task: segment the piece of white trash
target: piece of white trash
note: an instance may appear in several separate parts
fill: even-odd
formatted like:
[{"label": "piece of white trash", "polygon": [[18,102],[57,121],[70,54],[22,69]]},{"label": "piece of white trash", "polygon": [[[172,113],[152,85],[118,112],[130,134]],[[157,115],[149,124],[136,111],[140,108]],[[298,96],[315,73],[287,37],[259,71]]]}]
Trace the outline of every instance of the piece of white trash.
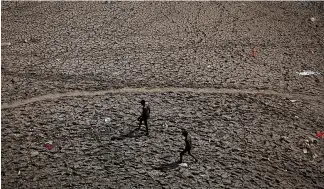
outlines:
[{"label": "piece of white trash", "polygon": [[295,72],[298,74],[303,76],[314,75],[320,75],[320,73],[318,72],[316,72],[308,70],[307,71],[299,72]]},{"label": "piece of white trash", "polygon": [[186,163],[181,163],[180,166],[184,167],[188,167],[188,164]]},{"label": "piece of white trash", "polygon": [[5,42],[1,43],[1,46],[10,46],[12,44],[9,42]]},{"label": "piece of white trash", "polygon": [[305,148],[304,147],[303,152],[304,154],[308,153],[307,149]]},{"label": "piece of white trash", "polygon": [[108,124],[111,122],[111,118],[107,117],[109,118],[105,118],[105,123]]},{"label": "piece of white trash", "polygon": [[49,141],[44,144],[48,144],[52,145],[53,143],[53,141]]},{"label": "piece of white trash", "polygon": [[298,100],[289,100],[292,102],[296,102]]},{"label": "piece of white trash", "polygon": [[311,17],[310,19],[313,23],[314,21],[315,23],[316,19],[315,17]]}]

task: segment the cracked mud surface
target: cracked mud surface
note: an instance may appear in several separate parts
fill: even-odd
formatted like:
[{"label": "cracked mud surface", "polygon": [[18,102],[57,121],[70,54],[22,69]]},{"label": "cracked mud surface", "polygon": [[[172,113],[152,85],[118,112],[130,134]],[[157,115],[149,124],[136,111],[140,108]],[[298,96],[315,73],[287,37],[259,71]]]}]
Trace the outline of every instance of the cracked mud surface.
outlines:
[{"label": "cracked mud surface", "polygon": [[[146,94],[114,94],[92,97],[69,97],[54,101],[36,102],[30,105],[3,111],[2,116],[2,144],[3,152],[2,156],[3,186],[18,188],[78,187],[108,187],[117,188],[144,187],[149,188],[162,186],[167,188],[190,187],[269,188],[314,188],[323,186],[323,141],[319,141],[313,150],[319,155],[314,159],[303,152],[298,142],[322,127],[324,114],[313,110],[308,102],[297,102],[265,95],[221,95],[217,94],[203,95],[191,93],[159,93],[154,95]],[[172,165],[179,157],[179,152],[183,145],[180,128],[187,128],[192,135],[194,146],[193,152],[201,162],[195,163],[186,155],[184,161],[189,164],[188,168]],[[150,121],[150,136],[146,138],[143,125],[141,131],[136,131],[136,119],[140,109],[137,102],[143,98],[148,99],[152,108],[152,115]],[[43,145],[51,139],[55,148],[49,152]],[[104,118],[111,117],[111,124],[106,124]],[[33,151],[40,152],[36,157],[30,157]],[[17,175],[20,169],[21,174]]]},{"label": "cracked mud surface", "polygon": [[[123,2],[117,3],[91,2],[34,2],[13,4],[6,2],[2,9],[2,42],[10,42],[11,46],[2,46],[2,102],[8,102],[54,92],[64,92],[72,90],[101,90],[109,88],[136,87],[200,87],[258,89],[268,89],[280,92],[296,92],[314,95],[323,94],[323,77],[301,77],[295,73],[305,70],[323,72],[323,41],[324,37],[323,16],[323,3],[318,3],[308,7],[296,3],[210,2]],[[252,57],[251,52],[254,47],[257,51],[257,57]],[[317,17],[317,22],[308,21],[312,17]]]},{"label": "cracked mud surface", "polygon": [[[312,140],[316,132],[324,129],[323,72],[324,16],[323,3],[275,2],[117,2],[2,2],[1,100],[2,104],[1,123],[1,172],[2,188],[208,188],[324,188],[324,139],[316,139],[305,154],[305,139]],[[193,137],[193,153],[200,161],[196,164],[188,155],[183,158],[188,167],[183,167],[175,163],[183,145],[180,128],[186,128]],[[144,136],[144,130],[135,130],[140,109],[138,101],[145,98],[151,106],[150,137]],[[323,75],[304,77],[295,73],[306,70],[320,71]],[[47,141],[53,141],[53,150],[47,150],[44,146]],[[250,56],[253,48],[257,49],[256,57]],[[112,118],[111,123],[104,123],[107,117]],[[309,21],[310,17],[316,17],[316,22]]]}]

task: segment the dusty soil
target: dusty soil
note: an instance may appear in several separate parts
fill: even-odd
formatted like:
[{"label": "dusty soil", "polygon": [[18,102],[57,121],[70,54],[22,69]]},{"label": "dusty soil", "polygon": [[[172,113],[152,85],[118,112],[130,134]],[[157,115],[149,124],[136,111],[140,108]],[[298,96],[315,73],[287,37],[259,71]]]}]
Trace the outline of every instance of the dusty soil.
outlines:
[{"label": "dusty soil", "polygon": [[[324,3],[318,2],[107,2],[2,2],[1,48],[1,174],[2,188],[324,188],[324,140],[314,138],[316,132],[324,129],[324,91],[323,76]],[[186,128],[193,137],[193,153],[199,160],[198,164],[185,155],[187,167],[177,164],[179,153],[184,144],[180,128]],[[144,129],[135,131],[140,108],[138,101],[145,98],[153,109],[150,121],[150,136],[145,136]],[[322,73],[316,76],[300,76],[296,72],[311,70]],[[54,148],[49,150],[43,145],[52,140]],[[254,47],[257,56],[250,56]],[[110,123],[104,123],[107,117],[112,119]],[[309,19],[316,18],[314,22]]]}]

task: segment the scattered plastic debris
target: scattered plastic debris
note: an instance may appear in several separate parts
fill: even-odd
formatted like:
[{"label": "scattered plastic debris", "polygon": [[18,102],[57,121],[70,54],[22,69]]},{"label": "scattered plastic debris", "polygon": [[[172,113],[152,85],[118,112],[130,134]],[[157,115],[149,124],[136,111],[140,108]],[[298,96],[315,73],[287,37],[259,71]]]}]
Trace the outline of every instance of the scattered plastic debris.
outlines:
[{"label": "scattered plastic debris", "polygon": [[308,151],[305,147],[303,150],[304,155],[305,154],[309,153],[308,152]]},{"label": "scattered plastic debris", "polygon": [[295,72],[298,74],[303,76],[314,75],[320,75],[320,73],[318,72],[316,72],[308,70],[307,71],[299,72]]},{"label": "scattered plastic debris", "polygon": [[18,175],[22,174],[21,173],[20,169],[18,172]]},{"label": "scattered plastic debris", "polygon": [[314,21],[315,23],[316,19],[315,17],[311,17],[310,19],[313,23]]},{"label": "scattered plastic debris", "polygon": [[10,46],[12,44],[9,42],[5,42],[0,44],[2,45],[0,46]]},{"label": "scattered plastic debris", "polygon": [[180,166],[184,167],[188,167],[188,164],[186,163],[181,163]]},{"label": "scattered plastic debris", "polygon": [[207,68],[211,68],[210,64],[209,66],[208,64]]},{"label": "scattered plastic debris", "polygon": [[31,156],[34,157],[40,154],[38,153],[40,152],[34,151],[32,153],[31,151]]},{"label": "scattered plastic debris", "polygon": [[51,144],[52,146],[53,142],[54,141],[49,141],[45,143],[50,144]]},{"label": "scattered plastic debris", "polygon": [[54,142],[50,141],[45,143],[45,147],[49,150],[53,149],[53,143]]},{"label": "scattered plastic debris", "polygon": [[51,150],[53,147],[53,145],[49,144],[45,144],[45,147],[49,150]]},{"label": "scattered plastic debris", "polygon": [[317,132],[316,135],[317,138],[324,138],[324,132]]},{"label": "scattered plastic debris", "polygon": [[308,137],[308,139],[306,140],[308,140],[310,145],[313,146],[317,144],[318,142],[318,140],[316,138],[312,137]]},{"label": "scattered plastic debris", "polygon": [[298,100],[289,100],[294,103],[295,102]]},{"label": "scattered plastic debris", "polygon": [[298,115],[297,117],[296,115],[295,118],[299,119]]},{"label": "scattered plastic debris", "polygon": [[105,122],[106,124],[110,124],[111,120],[111,118],[107,117],[109,118],[105,118]]},{"label": "scattered plastic debris", "polygon": [[306,139],[302,139],[299,141],[299,145],[303,151],[304,154],[309,154],[306,156],[310,157],[314,159],[318,157],[318,153],[317,155],[315,148],[314,150],[315,147],[318,143],[318,139],[317,139],[313,137],[307,137]]}]

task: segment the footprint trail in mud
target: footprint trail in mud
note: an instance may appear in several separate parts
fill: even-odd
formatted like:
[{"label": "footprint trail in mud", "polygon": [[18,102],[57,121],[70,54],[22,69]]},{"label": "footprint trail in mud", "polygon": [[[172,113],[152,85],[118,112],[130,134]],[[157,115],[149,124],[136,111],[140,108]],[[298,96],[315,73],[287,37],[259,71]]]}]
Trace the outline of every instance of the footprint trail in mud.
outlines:
[{"label": "footprint trail in mud", "polygon": [[242,89],[212,88],[155,88],[123,88],[119,89],[115,89],[96,91],[76,91],[64,93],[57,93],[44,95],[23,100],[19,100],[11,103],[3,103],[1,109],[5,109],[18,107],[24,105],[40,101],[57,99],[65,97],[88,96],[100,96],[111,93],[152,93],[173,92],[181,92],[200,93],[223,94],[258,94],[273,95],[280,96],[284,98],[296,98],[301,99],[314,100],[323,101],[323,96],[313,96],[297,94],[284,93],[280,93],[270,90],[248,90]]}]

